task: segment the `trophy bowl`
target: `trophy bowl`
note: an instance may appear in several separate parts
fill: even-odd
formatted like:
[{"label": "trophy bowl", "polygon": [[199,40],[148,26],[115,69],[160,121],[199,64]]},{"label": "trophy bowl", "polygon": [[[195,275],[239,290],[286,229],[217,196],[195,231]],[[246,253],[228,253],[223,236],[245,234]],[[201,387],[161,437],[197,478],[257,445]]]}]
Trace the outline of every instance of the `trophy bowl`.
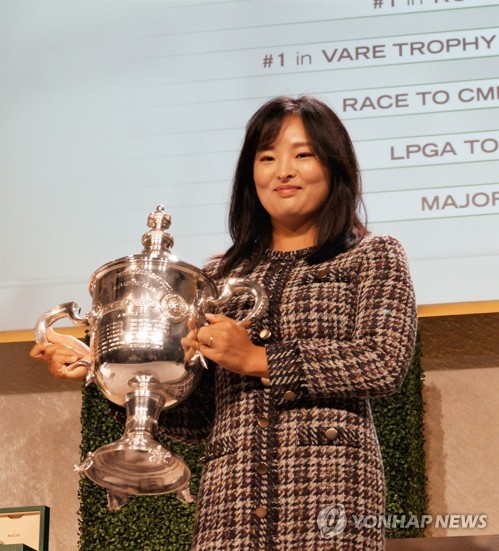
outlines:
[{"label": "trophy bowl", "polygon": [[229,278],[217,285],[205,272],[176,258],[170,251],[174,239],[166,232],[171,220],[161,205],[147,218],[150,229],[142,238],[143,252],[110,262],[96,270],[89,279],[89,288],[93,307],[84,317],[80,317],[78,305],[74,302],[62,303],[42,315],[34,328],[36,342],[62,342],[72,348],[71,337],[59,335],[51,327],[60,318],[67,318],[76,325],[88,326],[90,336],[88,356],[70,365],[69,370],[84,364],[88,369],[87,383],[95,382],[105,397],[126,410],[126,428],[123,437],[90,453],[82,464],[74,468],[97,484],[107,489],[109,508],[114,511],[125,505],[128,495],[156,495],[175,492],[182,502],[193,502],[189,487],[191,472],[183,459],[161,445],[156,438],[159,415],[163,409],[173,407],[189,396],[196,387],[207,364],[199,351],[187,362],[181,340],[193,329],[198,329],[206,324],[205,314],[226,303],[235,293],[250,292],[254,298],[253,310],[240,323],[261,316],[267,307],[267,296],[258,284],[247,279]]}]

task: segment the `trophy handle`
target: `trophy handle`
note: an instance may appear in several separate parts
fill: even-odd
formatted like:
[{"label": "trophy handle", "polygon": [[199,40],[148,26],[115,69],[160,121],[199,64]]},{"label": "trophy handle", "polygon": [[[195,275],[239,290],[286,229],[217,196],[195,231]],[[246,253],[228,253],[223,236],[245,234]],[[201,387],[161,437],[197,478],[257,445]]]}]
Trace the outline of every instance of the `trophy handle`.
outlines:
[{"label": "trophy handle", "polygon": [[229,301],[236,292],[250,292],[254,298],[254,304],[250,313],[245,317],[237,322],[240,325],[247,321],[261,317],[266,311],[268,304],[268,298],[266,293],[262,287],[257,283],[248,279],[230,277],[226,280],[218,298],[209,298],[207,302],[209,306],[219,307]]},{"label": "trophy handle", "polygon": [[[68,302],[58,305],[41,315],[36,324],[34,330],[35,341],[38,343],[60,343],[74,349],[78,352],[90,354],[90,349],[82,342],[72,336],[59,334],[54,331],[51,326],[60,319],[67,318],[75,325],[80,326],[89,326],[88,318],[79,316],[80,308],[76,302]],[[90,375],[91,362],[85,359],[81,359],[68,366],[68,370],[72,370],[80,366],[86,366]]]}]

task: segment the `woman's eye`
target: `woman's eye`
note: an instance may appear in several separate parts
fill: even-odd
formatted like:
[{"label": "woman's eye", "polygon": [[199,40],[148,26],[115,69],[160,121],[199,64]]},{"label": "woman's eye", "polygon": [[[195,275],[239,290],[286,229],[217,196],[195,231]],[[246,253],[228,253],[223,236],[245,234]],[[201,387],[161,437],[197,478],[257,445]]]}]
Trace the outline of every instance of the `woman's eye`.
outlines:
[{"label": "woman's eye", "polygon": [[315,155],[311,152],[300,152],[299,154],[298,152],[297,158],[301,158],[314,157]]},{"label": "woman's eye", "polygon": [[273,157],[269,155],[261,155],[259,159],[261,161],[272,161],[273,159]]}]

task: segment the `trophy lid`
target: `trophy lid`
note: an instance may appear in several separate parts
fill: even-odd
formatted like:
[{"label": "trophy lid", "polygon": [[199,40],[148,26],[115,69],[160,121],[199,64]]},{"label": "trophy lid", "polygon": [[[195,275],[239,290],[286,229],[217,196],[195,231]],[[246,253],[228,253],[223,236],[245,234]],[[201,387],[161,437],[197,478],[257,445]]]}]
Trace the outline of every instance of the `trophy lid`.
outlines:
[{"label": "trophy lid", "polygon": [[109,262],[99,268],[91,275],[88,286],[89,292],[93,295],[97,282],[102,280],[113,271],[131,267],[154,271],[154,266],[160,266],[179,271],[204,282],[212,290],[212,294],[216,296],[216,287],[209,275],[193,265],[178,259],[170,250],[174,242],[173,238],[167,231],[171,223],[171,216],[166,213],[163,205],[158,205],[155,211],[149,214],[146,225],[151,229],[142,236],[143,249],[141,253],[119,258]]},{"label": "trophy lid", "polygon": [[143,253],[150,255],[165,255],[170,254],[170,249],[173,245],[173,238],[166,230],[170,227],[171,221],[171,216],[165,213],[164,207],[162,205],[158,205],[154,213],[150,213],[146,225],[152,229],[142,236],[142,243],[144,247]]}]

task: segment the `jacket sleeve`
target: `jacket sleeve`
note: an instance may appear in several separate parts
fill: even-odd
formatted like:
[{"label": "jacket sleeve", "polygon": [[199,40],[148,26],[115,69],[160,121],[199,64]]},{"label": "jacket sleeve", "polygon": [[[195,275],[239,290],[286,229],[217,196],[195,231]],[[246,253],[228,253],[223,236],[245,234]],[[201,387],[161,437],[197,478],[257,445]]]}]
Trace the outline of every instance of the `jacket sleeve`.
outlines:
[{"label": "jacket sleeve", "polygon": [[347,398],[352,397],[373,397],[386,395],[395,392],[403,381],[412,356],[416,335],[417,317],[414,293],[405,253],[397,240],[387,236],[379,236],[371,239],[362,260],[358,279],[355,308],[355,323],[351,340],[345,341],[326,339],[306,339],[267,345],[267,354],[271,387],[278,402],[284,393],[289,390],[318,399],[329,397]]},{"label": "jacket sleeve", "polygon": [[215,369],[211,365],[209,369],[203,372],[200,382],[192,394],[185,400],[179,404],[162,412],[159,420],[158,431],[159,434],[170,438],[183,444],[192,445],[197,445],[202,443],[210,433],[213,421],[215,410]]}]

